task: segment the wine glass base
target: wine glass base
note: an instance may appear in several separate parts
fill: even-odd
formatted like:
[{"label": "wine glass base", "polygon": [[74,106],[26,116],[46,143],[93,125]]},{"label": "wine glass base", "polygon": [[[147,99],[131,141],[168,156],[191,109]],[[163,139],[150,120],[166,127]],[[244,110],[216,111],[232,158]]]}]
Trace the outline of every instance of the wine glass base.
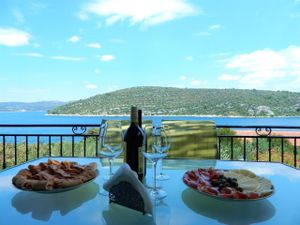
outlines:
[{"label": "wine glass base", "polygon": [[107,174],[109,175],[104,175],[103,178],[104,181],[108,181],[113,175],[112,173],[111,175]]},{"label": "wine glass base", "polygon": [[[154,185],[150,183],[151,184],[145,183],[144,186],[148,189],[154,190],[152,189],[154,189]],[[157,189],[161,189],[163,187],[161,185],[157,184],[156,187]]]},{"label": "wine glass base", "polygon": [[156,180],[158,180],[162,181],[170,179],[170,176],[166,174],[158,174],[160,175],[156,176]]},{"label": "wine glass base", "polygon": [[150,193],[151,198],[154,200],[159,200],[164,198],[168,195],[167,194],[164,190],[160,189],[155,189],[157,190],[152,190]]}]

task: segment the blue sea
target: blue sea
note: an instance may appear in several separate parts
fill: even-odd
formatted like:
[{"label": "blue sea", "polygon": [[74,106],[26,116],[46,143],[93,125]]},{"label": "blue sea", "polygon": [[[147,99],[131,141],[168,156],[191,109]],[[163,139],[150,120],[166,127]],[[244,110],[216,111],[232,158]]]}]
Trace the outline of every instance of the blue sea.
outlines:
[{"label": "blue sea", "polygon": [[[130,118],[127,116],[52,116],[46,114],[46,112],[0,112],[0,134],[7,133],[53,133],[48,129],[55,129],[56,134],[58,128],[45,128],[41,127],[37,128],[1,128],[1,124],[100,124],[103,119],[107,119],[116,120],[120,119],[124,120],[128,120]],[[151,119],[154,124],[158,124],[161,119],[190,120],[210,120],[214,121],[218,125],[238,125],[277,126],[300,126],[300,117],[274,117],[258,118],[236,117],[211,117],[189,116],[145,116],[144,119]],[[72,131],[68,128],[64,128],[58,133],[72,133]]]}]

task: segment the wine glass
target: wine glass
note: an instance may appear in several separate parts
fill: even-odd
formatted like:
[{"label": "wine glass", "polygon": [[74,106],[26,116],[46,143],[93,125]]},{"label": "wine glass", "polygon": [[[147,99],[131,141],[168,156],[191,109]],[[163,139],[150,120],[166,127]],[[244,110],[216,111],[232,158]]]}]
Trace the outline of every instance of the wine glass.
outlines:
[{"label": "wine glass", "polygon": [[101,126],[100,132],[99,143],[98,151],[98,155],[103,158],[107,158],[109,163],[109,174],[103,177],[106,181],[107,180],[113,175],[112,168],[113,159],[117,157],[122,153],[123,149],[123,133],[122,128],[121,121],[105,121]]},{"label": "wine glass", "polygon": [[[156,152],[163,153],[167,153],[167,152],[170,148],[170,144],[168,136],[168,127],[166,126],[162,126],[158,127],[154,127],[155,138],[153,146],[154,147]],[[163,173],[162,159],[160,159],[158,163],[159,164],[160,172],[158,176],[156,176],[156,179],[161,181],[170,179],[170,176],[166,174]]]},{"label": "wine glass", "polygon": [[151,189],[150,194],[153,199],[161,199],[167,196],[167,193],[163,190],[161,188],[157,188],[156,181],[156,169],[158,160],[159,160],[167,156],[167,154],[166,152],[158,151],[158,149],[160,149],[158,142],[162,142],[161,135],[155,131],[158,131],[153,128],[151,132],[151,135],[152,147],[149,152],[148,150],[147,152],[143,151],[143,154],[145,158],[151,162],[152,162],[153,166],[154,175],[153,178],[153,186]]}]

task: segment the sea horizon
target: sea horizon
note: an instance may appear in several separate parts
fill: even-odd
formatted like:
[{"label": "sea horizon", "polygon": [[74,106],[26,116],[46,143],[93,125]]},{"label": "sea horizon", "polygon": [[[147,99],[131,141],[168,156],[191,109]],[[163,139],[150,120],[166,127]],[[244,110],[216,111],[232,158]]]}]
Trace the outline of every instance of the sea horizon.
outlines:
[{"label": "sea horizon", "polygon": [[[110,114],[106,115],[92,115],[70,114],[49,114],[45,111],[40,111],[12,112],[14,111],[6,112],[1,111],[0,114],[0,124],[43,124],[51,124],[78,123],[82,124],[83,123],[99,123],[101,119],[122,119],[129,120],[130,115],[122,114],[118,114],[114,115]],[[230,116],[208,115],[170,115],[144,115],[143,118],[146,119],[153,119],[158,120],[165,119],[200,120],[210,119],[215,121],[217,125],[267,125],[280,126],[284,125],[289,126],[300,126],[300,117],[294,116],[255,117],[243,116]]]}]

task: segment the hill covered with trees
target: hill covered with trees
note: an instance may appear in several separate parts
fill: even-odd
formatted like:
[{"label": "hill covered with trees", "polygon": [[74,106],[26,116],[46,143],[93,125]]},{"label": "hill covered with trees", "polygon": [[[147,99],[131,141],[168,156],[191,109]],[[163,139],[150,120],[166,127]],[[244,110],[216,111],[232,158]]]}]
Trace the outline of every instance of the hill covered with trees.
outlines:
[{"label": "hill covered with trees", "polygon": [[129,114],[130,106],[135,105],[142,109],[145,115],[206,115],[229,116],[300,116],[300,93],[284,91],[267,91],[252,89],[253,90],[239,89],[194,89],[166,87],[150,87],[138,87],[123,89],[108,93],[98,95],[82,100],[72,102],[48,111],[49,114],[78,114],[83,115],[87,114],[96,115],[110,115]]}]

